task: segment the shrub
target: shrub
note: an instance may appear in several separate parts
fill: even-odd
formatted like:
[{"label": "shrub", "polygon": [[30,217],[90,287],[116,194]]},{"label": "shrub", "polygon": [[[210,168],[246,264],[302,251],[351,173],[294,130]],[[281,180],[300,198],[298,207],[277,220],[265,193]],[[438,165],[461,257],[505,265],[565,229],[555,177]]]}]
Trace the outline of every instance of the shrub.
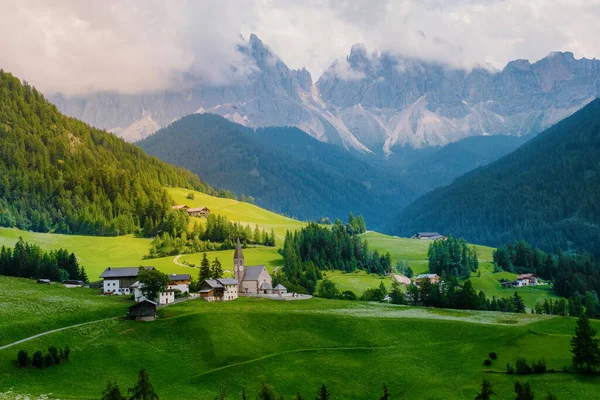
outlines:
[{"label": "shrub", "polygon": [[54,365],[54,359],[51,354],[50,355],[49,353],[45,355],[44,360],[44,366],[49,367],[53,365]]},{"label": "shrub", "polygon": [[31,361],[27,352],[23,350],[18,351],[17,360],[17,366],[20,367],[26,367],[29,365]]},{"label": "shrub", "polygon": [[186,197],[186,199],[194,200],[195,198],[195,194],[193,193],[189,193]]},{"label": "shrub", "polygon": [[507,363],[507,374],[513,374],[514,372],[514,367],[509,363]]},{"label": "shrub", "polygon": [[50,346],[48,349],[48,353],[49,353],[53,360],[53,364],[60,364],[61,360],[58,350],[55,346]]},{"label": "shrub", "polygon": [[63,355],[65,360],[69,360],[69,356],[71,351],[68,345],[64,347],[63,351]]},{"label": "shrub", "polygon": [[345,290],[347,291],[343,291],[340,295],[339,298],[343,300],[357,300],[357,296],[354,292],[350,290]]},{"label": "shrub", "polygon": [[493,352],[489,353],[489,358],[492,360],[496,360],[497,358],[497,354],[496,352]]},{"label": "shrub", "polygon": [[538,360],[538,362],[534,364],[533,365],[533,372],[536,374],[542,374],[547,372],[547,368],[546,365],[545,360]]},{"label": "shrub", "polygon": [[41,351],[37,350],[33,355],[32,360],[32,365],[37,368],[42,368],[44,364],[44,357]]},{"label": "shrub", "polygon": [[483,363],[486,366],[491,366],[492,362],[492,360],[488,358],[489,359],[485,359]]}]

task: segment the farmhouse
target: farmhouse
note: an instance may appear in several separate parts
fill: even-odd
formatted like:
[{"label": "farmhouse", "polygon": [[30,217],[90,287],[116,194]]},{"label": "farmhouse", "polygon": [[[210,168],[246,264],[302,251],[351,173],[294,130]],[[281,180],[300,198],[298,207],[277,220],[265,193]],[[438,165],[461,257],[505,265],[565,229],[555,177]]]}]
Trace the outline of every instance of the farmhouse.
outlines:
[{"label": "farmhouse", "polygon": [[[159,305],[166,305],[174,303],[175,299],[175,289],[168,289],[159,293],[159,298],[153,300],[157,300]],[[136,281],[130,288],[134,295],[134,299],[136,302],[140,302],[148,300],[144,295],[142,291],[144,284],[138,281]]]},{"label": "farmhouse", "polygon": [[419,274],[415,279],[415,283],[418,284],[426,280],[427,279],[429,279],[432,284],[436,284],[439,283],[441,278],[436,274]]},{"label": "farmhouse", "polygon": [[531,286],[535,286],[540,284],[536,275],[532,274],[520,274],[516,279],[512,281],[503,282],[500,284],[504,287],[518,287]]},{"label": "farmhouse", "polygon": [[208,301],[230,301],[236,299],[238,296],[238,289],[239,285],[237,280],[229,278],[218,278],[220,279],[209,280],[205,280],[202,284],[199,291],[202,298]]},{"label": "farmhouse", "polygon": [[419,232],[417,233],[411,237],[411,239],[430,240],[446,240],[447,238],[448,237],[442,235],[437,232]]},{"label": "farmhouse", "polygon": [[189,215],[193,217],[200,217],[205,218],[210,214],[210,210],[206,207],[199,207],[197,208],[188,208],[185,210],[188,214]]},{"label": "farmhouse", "polygon": [[104,294],[128,295],[133,293],[131,287],[137,280],[137,278],[140,268],[150,269],[154,269],[154,267],[131,267],[121,268],[107,267],[100,276],[103,280],[103,290]]},{"label": "farmhouse", "polygon": [[152,321],[156,319],[156,313],[157,303],[149,300],[144,300],[131,306],[127,314],[127,319],[139,321]]},{"label": "farmhouse", "polygon": [[182,293],[189,293],[189,287],[191,279],[191,274],[172,274],[168,276],[170,281],[168,285],[168,289],[174,290],[178,290]]},{"label": "farmhouse", "polygon": [[272,280],[271,276],[264,265],[256,266],[249,266],[245,267],[243,254],[241,244],[238,238],[234,255],[234,278],[239,284],[239,292],[243,294],[273,294]]},{"label": "farmhouse", "polygon": [[181,210],[185,211],[189,209],[190,208],[186,205],[175,205],[171,207],[173,208],[171,209],[176,210]]}]

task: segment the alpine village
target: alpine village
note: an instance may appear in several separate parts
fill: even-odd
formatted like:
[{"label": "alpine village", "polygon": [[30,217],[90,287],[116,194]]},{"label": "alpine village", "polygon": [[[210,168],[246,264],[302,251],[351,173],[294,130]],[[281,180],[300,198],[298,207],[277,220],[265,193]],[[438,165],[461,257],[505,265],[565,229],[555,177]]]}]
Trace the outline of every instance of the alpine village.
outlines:
[{"label": "alpine village", "polygon": [[7,1],[0,10],[0,145],[0,400],[219,400],[582,399],[600,399],[600,43],[600,9],[595,2],[341,0],[137,1]]}]

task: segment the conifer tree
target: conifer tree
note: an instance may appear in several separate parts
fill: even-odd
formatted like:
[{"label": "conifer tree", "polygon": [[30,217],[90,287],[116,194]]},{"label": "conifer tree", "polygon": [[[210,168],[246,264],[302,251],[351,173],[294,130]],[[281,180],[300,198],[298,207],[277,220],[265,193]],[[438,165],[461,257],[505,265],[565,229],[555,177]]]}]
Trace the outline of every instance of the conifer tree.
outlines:
[{"label": "conifer tree", "polygon": [[102,394],[101,400],[125,400],[125,398],[122,394],[119,387],[116,383],[108,382],[107,385]]},{"label": "conifer tree", "polygon": [[383,393],[379,400],[389,400],[390,397],[388,389],[385,383],[383,383]]},{"label": "conifer tree", "polygon": [[317,393],[315,400],[326,400],[330,399],[331,394],[330,393],[327,389],[326,385],[324,384],[322,384]]},{"label": "conifer tree", "polygon": [[223,277],[224,273],[222,265],[219,260],[218,258],[215,258],[211,266],[211,279],[218,279]]},{"label": "conifer tree", "polygon": [[515,392],[517,396],[515,400],[534,400],[534,394],[531,390],[531,388],[529,382],[525,383],[526,384],[521,384],[520,381],[516,381],[515,384]]},{"label": "conifer tree", "polygon": [[476,396],[475,400],[490,400],[492,395],[495,395],[495,391],[494,393],[491,383],[488,380],[484,378],[482,382],[481,392]]},{"label": "conifer tree", "polygon": [[600,353],[598,339],[595,338],[597,331],[590,324],[588,316],[584,314],[578,319],[575,334],[571,339],[571,344],[573,356],[573,364],[578,367],[586,365],[588,374],[592,369],[600,365]]},{"label": "conifer tree", "polygon": [[134,387],[129,389],[127,393],[131,394],[130,400],[159,400],[159,396],[156,394],[152,385],[149,381],[148,373],[146,369],[139,370],[138,381]]},{"label": "conifer tree", "polygon": [[211,279],[212,272],[211,271],[210,264],[206,253],[203,253],[203,258],[200,265],[199,274],[199,282],[201,283],[208,279]]}]

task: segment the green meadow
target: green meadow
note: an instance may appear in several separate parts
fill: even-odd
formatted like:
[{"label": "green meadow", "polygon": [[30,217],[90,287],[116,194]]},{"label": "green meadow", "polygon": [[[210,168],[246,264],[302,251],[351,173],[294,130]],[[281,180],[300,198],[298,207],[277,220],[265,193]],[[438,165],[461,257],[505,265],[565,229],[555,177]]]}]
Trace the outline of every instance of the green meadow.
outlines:
[{"label": "green meadow", "polygon": [[[76,254],[81,265],[85,267],[91,280],[96,280],[107,266],[120,267],[147,265],[153,266],[167,273],[190,273],[194,276],[198,271],[185,265],[187,264],[199,265],[202,257],[201,253],[183,255],[179,257],[167,257],[147,260],[143,258],[148,252],[151,239],[135,237],[131,235],[118,237],[96,237],[27,232],[6,228],[0,228],[0,245],[14,246],[19,237],[46,250],[64,248]],[[185,204],[192,207],[208,206],[212,213],[224,215],[231,221],[276,231],[277,247],[282,247],[285,232],[302,228],[306,223],[279,215],[251,204],[229,199],[218,198],[190,190],[178,188],[167,188],[169,194],[176,204]],[[368,241],[371,249],[377,250],[381,253],[390,252],[394,265],[399,261],[406,261],[411,267],[415,274],[426,273],[428,269],[427,253],[430,241],[395,237],[375,232],[369,232],[360,236]],[[471,278],[475,288],[484,291],[488,296],[507,297],[513,295],[515,289],[503,289],[498,281],[502,278],[512,279],[517,275],[506,273],[493,273],[492,256],[493,248],[476,245],[480,264],[480,274],[474,273]],[[392,282],[390,277],[383,278],[363,272],[357,272],[348,274],[337,271],[331,271],[326,274],[342,290],[351,290],[359,295],[368,288],[378,286],[382,279],[388,288]],[[277,249],[259,246],[243,250],[247,265],[266,265],[270,271],[283,264],[283,260]],[[528,307],[533,307],[537,302],[553,296],[550,287],[518,288]],[[209,259],[219,258],[226,270],[231,267],[234,250],[207,252]],[[192,218],[192,222],[204,222],[203,218]],[[192,200],[186,198],[189,193],[195,194]]]},{"label": "green meadow", "polygon": [[[49,334],[0,351],[0,388],[12,388],[14,393],[38,395],[52,393],[51,398],[99,398],[107,380],[115,381],[125,390],[133,385],[139,368],[147,368],[152,382],[161,399],[214,399],[220,383],[225,384],[229,399],[239,399],[242,386],[253,399],[259,380],[264,379],[288,400],[299,391],[307,398],[312,398],[320,384],[326,383],[334,399],[370,399],[379,397],[382,383],[386,383],[394,399],[473,399],[484,376],[491,381],[499,399],[514,398],[513,385],[517,377],[504,374],[507,362],[513,363],[520,355],[532,360],[544,358],[549,368],[559,371],[570,364],[569,339],[576,325],[573,318],[508,314],[488,312],[445,310],[317,299],[285,302],[241,298],[233,302],[211,303],[195,300],[161,308],[158,321],[144,323],[120,320],[107,320]],[[542,375],[521,377],[522,381],[530,382],[537,398],[544,398],[550,391],[561,399],[599,399],[598,389],[600,378],[559,372]],[[71,359],[64,364],[40,370],[32,368],[20,369],[13,364],[19,349],[31,352],[51,345],[72,347]],[[86,298],[85,289],[74,290],[58,287],[46,287],[26,282],[31,297],[37,293],[40,305],[48,294],[66,304]],[[93,295],[98,303],[103,303],[117,314],[123,311],[121,300]],[[2,314],[2,328],[17,332],[15,318]],[[483,361],[491,351],[498,352],[498,359],[489,368],[483,366]],[[61,312],[53,308],[45,311],[47,320],[60,319]],[[52,326],[66,325],[76,321],[63,321]]]}]

